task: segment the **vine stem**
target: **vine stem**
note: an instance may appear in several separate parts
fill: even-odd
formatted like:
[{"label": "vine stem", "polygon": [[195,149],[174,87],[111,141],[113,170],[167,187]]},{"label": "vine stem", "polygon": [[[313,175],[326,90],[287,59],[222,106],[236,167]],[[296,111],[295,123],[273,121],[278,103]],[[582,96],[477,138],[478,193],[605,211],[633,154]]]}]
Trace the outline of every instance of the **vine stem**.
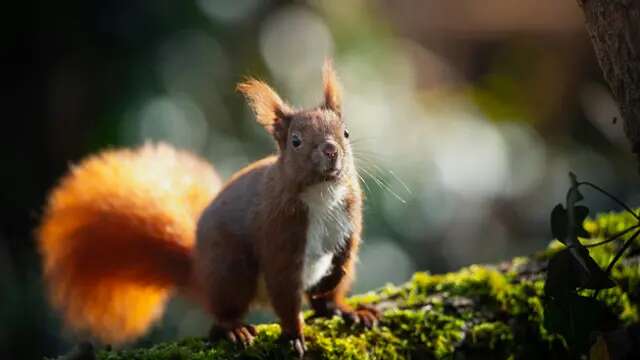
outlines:
[{"label": "vine stem", "polygon": [[[605,272],[608,276],[613,268],[614,265],[633,242],[640,234],[640,230],[638,230],[628,239],[627,240],[609,264],[606,269]],[[598,294],[600,289],[596,289],[594,293],[593,298],[596,298]]]},{"label": "vine stem", "polygon": [[588,186],[598,191],[608,197],[622,207],[633,216],[636,220],[640,221],[640,216],[638,215],[628,206],[621,200],[615,196],[611,194],[605,190],[594,184],[589,182],[579,182],[578,181],[577,186],[579,186],[583,185]]},{"label": "vine stem", "polygon": [[640,224],[637,224],[615,234],[611,237],[607,239],[597,243],[587,244],[589,245],[583,245],[587,248],[589,248],[599,246],[610,242],[617,239],[622,236],[635,229],[636,229],[640,228]]},{"label": "vine stem", "polygon": [[640,230],[638,230],[628,239],[627,240],[622,247],[618,252],[614,258],[607,267],[606,272],[608,274],[610,273],[613,267],[618,260],[623,254],[631,244],[640,234]]},{"label": "vine stem", "polygon": [[[568,192],[566,199],[566,204],[569,224],[568,231],[566,239],[566,243],[570,252],[571,252],[574,257],[580,264],[584,269],[588,269],[588,267],[584,260],[579,253],[579,248],[583,246],[578,239],[576,235],[575,228],[575,215],[574,211],[575,209],[574,204],[582,198],[582,197],[578,191],[579,184],[576,183],[576,185],[572,186]],[[573,179],[574,175],[569,176]]]}]

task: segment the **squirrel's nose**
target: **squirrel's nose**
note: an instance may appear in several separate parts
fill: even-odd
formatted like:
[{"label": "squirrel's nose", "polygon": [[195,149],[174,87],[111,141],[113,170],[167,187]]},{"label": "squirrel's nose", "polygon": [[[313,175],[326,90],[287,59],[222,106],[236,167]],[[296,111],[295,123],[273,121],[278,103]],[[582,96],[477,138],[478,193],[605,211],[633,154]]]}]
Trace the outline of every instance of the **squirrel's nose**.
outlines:
[{"label": "squirrel's nose", "polygon": [[323,144],[322,145],[321,150],[322,152],[327,158],[331,160],[335,160],[337,157],[338,153],[338,149],[337,145],[333,142],[332,141],[328,141]]}]

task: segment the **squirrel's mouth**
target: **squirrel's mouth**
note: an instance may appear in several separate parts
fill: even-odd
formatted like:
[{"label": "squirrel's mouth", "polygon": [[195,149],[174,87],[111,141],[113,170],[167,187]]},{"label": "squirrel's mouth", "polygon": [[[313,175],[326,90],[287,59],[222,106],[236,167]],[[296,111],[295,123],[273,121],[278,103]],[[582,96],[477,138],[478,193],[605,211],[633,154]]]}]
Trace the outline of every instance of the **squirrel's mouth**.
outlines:
[{"label": "squirrel's mouth", "polygon": [[342,169],[338,168],[331,168],[323,172],[323,178],[328,181],[333,180],[337,180],[340,176],[342,172]]}]

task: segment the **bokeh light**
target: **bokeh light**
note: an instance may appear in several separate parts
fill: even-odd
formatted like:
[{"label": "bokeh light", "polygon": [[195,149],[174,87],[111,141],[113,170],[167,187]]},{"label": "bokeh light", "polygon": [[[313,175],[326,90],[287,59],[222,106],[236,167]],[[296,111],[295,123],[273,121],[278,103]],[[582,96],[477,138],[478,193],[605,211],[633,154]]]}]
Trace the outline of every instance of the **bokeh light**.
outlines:
[{"label": "bokeh light", "polygon": [[138,144],[148,141],[164,141],[181,148],[189,149],[198,153],[207,142],[208,124],[200,108],[186,97],[172,97],[164,96],[150,99],[134,112],[131,120],[125,123],[126,127],[123,132],[123,136],[132,140],[129,142]]}]

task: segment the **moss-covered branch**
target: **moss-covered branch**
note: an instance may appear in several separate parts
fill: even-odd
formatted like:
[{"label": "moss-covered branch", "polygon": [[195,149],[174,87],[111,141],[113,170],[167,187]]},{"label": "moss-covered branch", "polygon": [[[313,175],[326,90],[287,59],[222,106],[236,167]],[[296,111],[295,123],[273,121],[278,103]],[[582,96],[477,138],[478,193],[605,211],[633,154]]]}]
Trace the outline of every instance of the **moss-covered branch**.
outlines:
[{"label": "moss-covered branch", "polygon": [[[544,313],[542,296],[547,259],[559,246],[552,244],[548,250],[534,256],[516,258],[498,265],[474,265],[455,272],[441,275],[416,273],[410,281],[400,286],[390,285],[379,290],[350,298],[353,303],[374,304],[384,311],[385,316],[378,328],[367,330],[350,326],[340,318],[307,320],[305,332],[309,347],[308,358],[347,359],[391,359],[404,358],[427,359],[440,358],[473,359],[525,358],[529,359],[552,358],[567,358],[567,351],[562,337],[548,333],[542,324]],[[277,324],[259,326],[260,333],[253,346],[241,352],[225,341],[210,345],[199,337],[158,344],[150,348],[121,351],[98,351],[98,359],[260,359],[285,358],[289,356],[288,349],[277,344],[280,331]],[[611,276],[619,286],[599,292],[598,297],[606,304],[611,315],[607,321],[615,328],[638,322],[638,283],[640,279],[640,247],[635,246],[613,271]],[[633,220],[630,216],[621,214],[607,214],[586,222],[585,227],[594,237],[589,241],[596,242],[631,225]],[[604,246],[592,248],[592,256],[600,265],[608,263],[621,242],[613,242]]]}]

